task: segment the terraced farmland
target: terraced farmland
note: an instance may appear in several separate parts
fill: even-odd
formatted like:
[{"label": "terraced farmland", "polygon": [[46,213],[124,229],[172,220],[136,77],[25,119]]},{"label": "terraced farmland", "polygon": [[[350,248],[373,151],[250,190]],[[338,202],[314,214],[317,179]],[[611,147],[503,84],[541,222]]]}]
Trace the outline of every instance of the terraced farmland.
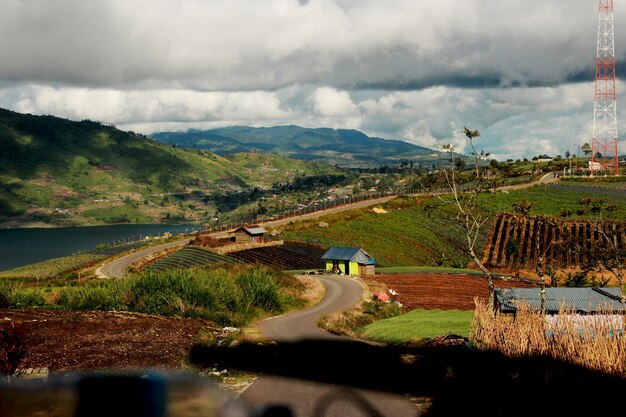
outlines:
[{"label": "terraced farmland", "polygon": [[[555,269],[563,269],[579,266],[584,263],[592,256],[595,250],[602,250],[602,238],[589,222],[581,220],[562,220],[554,218],[540,217],[527,217],[504,214],[498,217],[490,234],[488,246],[485,252],[484,261],[486,265],[512,270],[521,268],[534,269],[540,256],[544,258],[545,266]],[[605,222],[606,231],[615,239],[615,243],[620,249],[626,242],[626,222]]]},{"label": "terraced farmland", "polygon": [[242,261],[250,263],[259,263],[283,270],[306,269],[319,269],[324,268],[324,263],[321,258],[327,249],[298,242],[286,242],[284,245],[255,248],[231,253],[228,255]]},{"label": "terraced farmland", "polygon": [[194,246],[185,246],[180,250],[170,255],[160,259],[144,268],[146,270],[154,270],[158,271],[168,269],[187,268],[199,266],[204,266],[219,263],[228,263],[226,264],[240,263],[240,261],[231,257],[222,255]]}]

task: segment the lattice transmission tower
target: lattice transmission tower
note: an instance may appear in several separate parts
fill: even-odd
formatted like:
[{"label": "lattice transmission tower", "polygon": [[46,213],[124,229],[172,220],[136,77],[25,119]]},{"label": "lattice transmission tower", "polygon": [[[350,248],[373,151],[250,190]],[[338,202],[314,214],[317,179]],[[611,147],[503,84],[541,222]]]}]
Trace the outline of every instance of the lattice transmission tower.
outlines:
[{"label": "lattice transmission tower", "polygon": [[592,154],[590,166],[591,176],[601,173],[605,175],[619,175],[618,147],[616,107],[616,79],[614,41],[614,0],[599,0],[598,19],[598,30],[595,85],[593,125]]}]

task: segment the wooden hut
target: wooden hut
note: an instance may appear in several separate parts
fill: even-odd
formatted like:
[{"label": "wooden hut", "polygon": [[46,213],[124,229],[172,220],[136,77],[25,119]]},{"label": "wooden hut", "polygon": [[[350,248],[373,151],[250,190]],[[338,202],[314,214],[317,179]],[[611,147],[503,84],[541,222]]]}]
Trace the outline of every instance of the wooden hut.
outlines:
[{"label": "wooden hut", "polygon": [[251,225],[245,225],[240,227],[233,232],[231,236],[231,240],[239,243],[248,242],[261,243],[265,242],[264,233],[266,233],[266,229],[258,225],[255,224]]}]

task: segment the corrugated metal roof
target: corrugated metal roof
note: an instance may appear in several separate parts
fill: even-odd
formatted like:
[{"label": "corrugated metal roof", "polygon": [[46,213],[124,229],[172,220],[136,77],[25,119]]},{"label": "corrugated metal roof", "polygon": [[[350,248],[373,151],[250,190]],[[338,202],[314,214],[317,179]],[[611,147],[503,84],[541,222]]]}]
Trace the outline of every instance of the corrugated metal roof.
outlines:
[{"label": "corrugated metal roof", "polygon": [[[565,310],[574,310],[581,313],[592,313],[608,309],[615,311],[626,310],[626,305],[611,297],[619,297],[620,292],[618,288],[546,288],[546,304],[545,306],[546,312],[557,313],[562,306]],[[495,291],[496,300],[501,304],[501,311],[506,312],[514,312],[518,304],[523,302],[532,309],[537,310],[541,309],[541,299],[540,288],[498,288]]]},{"label": "corrugated metal roof", "polygon": [[250,234],[254,235],[258,234],[262,234],[266,232],[266,229],[258,225],[246,225],[239,228],[244,230]]},{"label": "corrugated metal roof", "polygon": [[356,262],[362,264],[373,264],[374,260],[369,254],[360,248],[356,247],[331,247],[322,257],[322,259],[339,260],[343,260]]}]

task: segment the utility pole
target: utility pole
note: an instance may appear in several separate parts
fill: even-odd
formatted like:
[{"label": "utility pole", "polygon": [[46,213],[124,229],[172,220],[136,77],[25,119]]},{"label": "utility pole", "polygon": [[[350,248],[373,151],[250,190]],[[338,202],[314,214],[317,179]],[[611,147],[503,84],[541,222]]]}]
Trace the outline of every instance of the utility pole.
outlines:
[{"label": "utility pole", "polygon": [[598,15],[598,31],[596,65],[596,73],[594,95],[593,132],[590,175],[594,176],[594,170],[601,169],[607,172],[613,172],[615,176],[619,175],[617,140],[616,93],[616,80],[614,42],[614,0],[599,0]]}]

